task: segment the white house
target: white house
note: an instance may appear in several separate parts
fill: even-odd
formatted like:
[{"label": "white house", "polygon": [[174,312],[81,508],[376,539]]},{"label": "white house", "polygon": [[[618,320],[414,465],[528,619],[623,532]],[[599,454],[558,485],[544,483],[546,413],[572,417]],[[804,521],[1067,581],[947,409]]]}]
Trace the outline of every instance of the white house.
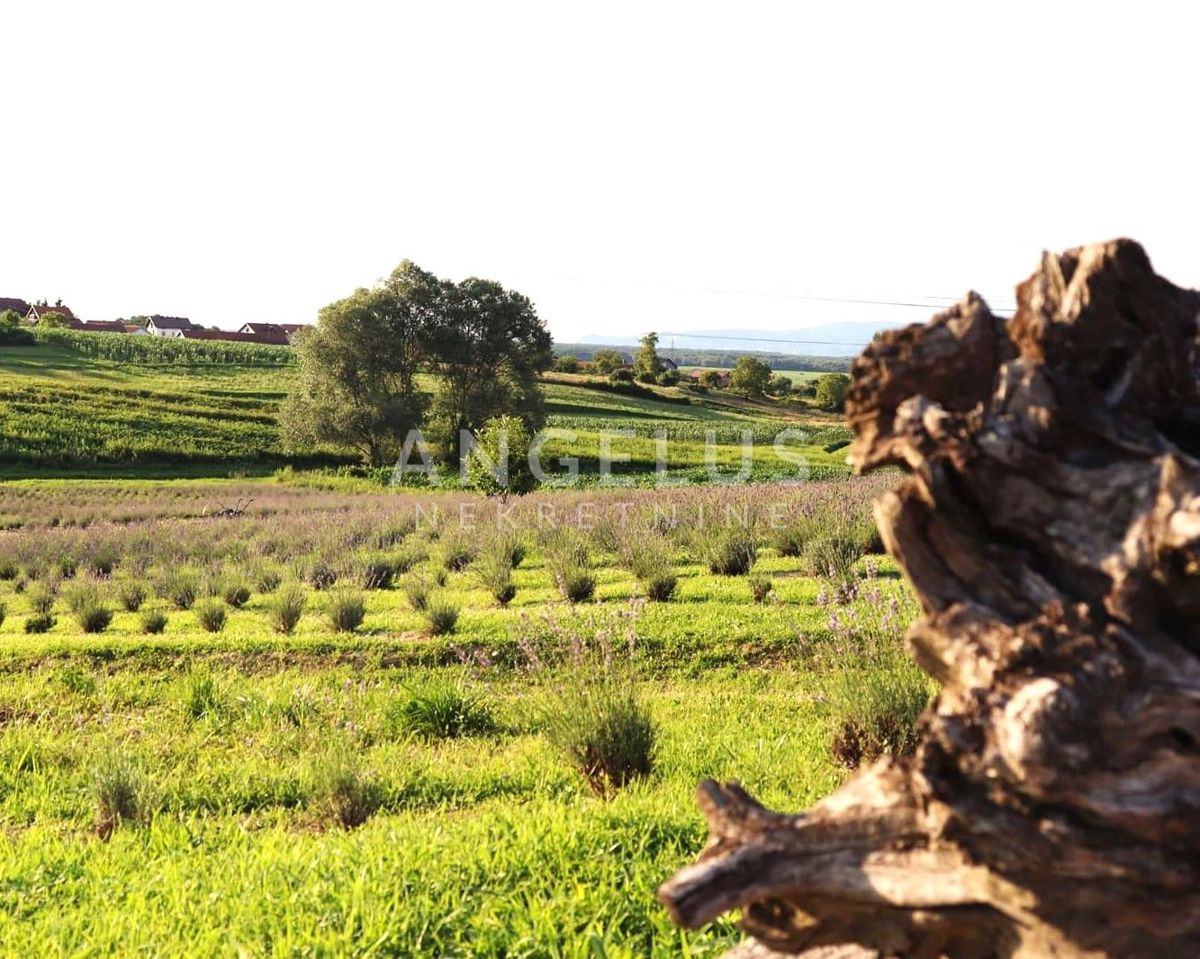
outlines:
[{"label": "white house", "polygon": [[146,332],[151,335],[165,337],[181,337],[183,330],[192,329],[194,325],[187,318],[152,315],[146,325]]}]

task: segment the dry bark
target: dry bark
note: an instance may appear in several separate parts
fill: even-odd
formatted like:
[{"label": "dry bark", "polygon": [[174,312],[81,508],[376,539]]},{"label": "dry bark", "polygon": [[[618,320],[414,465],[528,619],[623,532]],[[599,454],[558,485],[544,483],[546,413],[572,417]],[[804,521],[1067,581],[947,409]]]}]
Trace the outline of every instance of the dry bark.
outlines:
[{"label": "dry bark", "polygon": [[925,613],[905,637],[910,654],[943,688],[921,721],[919,750],[909,759],[883,758],[805,814],[767,812],[736,785],[700,784],[698,798],[710,824],[711,842],[699,861],[667,881],[659,895],[678,923],[693,928],[737,907],[752,938],[740,954],[936,957],[1200,956],[1200,401],[1196,339],[1200,296],[1157,277],[1140,245],[1124,240],[1044,256],[1037,272],[1018,287],[1018,313],[1005,323],[974,293],[932,321],[887,334],[856,361],[847,414],[856,436],[850,456],[860,471],[896,463],[910,471],[900,487],[875,504],[883,540],[918,592]]}]

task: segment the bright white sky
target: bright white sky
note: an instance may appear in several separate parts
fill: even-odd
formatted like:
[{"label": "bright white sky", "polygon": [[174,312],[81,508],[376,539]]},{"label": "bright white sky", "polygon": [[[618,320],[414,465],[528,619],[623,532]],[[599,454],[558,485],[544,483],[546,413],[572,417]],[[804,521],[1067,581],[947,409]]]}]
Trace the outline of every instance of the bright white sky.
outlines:
[{"label": "bright white sky", "polygon": [[1040,252],[1126,234],[1143,241],[1159,269],[1180,284],[1200,286],[1197,43],[1200,19],[1182,3],[952,3],[352,3],[39,3],[0,9],[4,54],[0,101],[6,142],[0,163],[0,296],[60,298],[88,320],[155,311],[233,328],[246,320],[311,321],[321,305],[373,282],[406,256],[440,275],[493,277],[531,296],[556,336],[725,327],[791,329],[838,319],[906,322],[930,311],[806,302],[779,294],[891,299],[958,296],[973,286],[1003,307]]}]

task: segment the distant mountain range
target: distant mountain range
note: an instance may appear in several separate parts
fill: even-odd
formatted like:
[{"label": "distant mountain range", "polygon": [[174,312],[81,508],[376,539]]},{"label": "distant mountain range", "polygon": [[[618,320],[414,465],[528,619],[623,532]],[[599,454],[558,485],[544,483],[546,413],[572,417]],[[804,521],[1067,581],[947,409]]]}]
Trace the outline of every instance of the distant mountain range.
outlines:
[{"label": "distant mountain range", "polygon": [[[693,330],[670,333],[660,332],[659,351],[669,351],[672,345],[680,349],[737,351],[746,352],[757,351],[814,356],[848,357],[857,355],[877,332],[889,326],[867,322],[836,322],[789,330],[735,329],[715,329]],[[636,346],[639,336],[592,334],[580,338],[577,342],[585,344],[624,346]]]}]

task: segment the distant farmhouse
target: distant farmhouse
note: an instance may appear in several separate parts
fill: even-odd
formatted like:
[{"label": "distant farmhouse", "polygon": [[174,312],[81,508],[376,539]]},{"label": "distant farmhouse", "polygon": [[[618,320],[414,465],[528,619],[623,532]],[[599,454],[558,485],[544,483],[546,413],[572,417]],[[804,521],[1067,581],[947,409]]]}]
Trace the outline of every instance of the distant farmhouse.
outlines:
[{"label": "distant farmhouse", "polygon": [[188,318],[151,315],[145,327],[147,333],[154,336],[180,338],[184,331],[197,328]]},{"label": "distant farmhouse", "polygon": [[276,337],[283,336],[289,344],[293,342],[296,335],[308,327],[304,324],[247,323],[239,329],[238,333]]},{"label": "distant farmhouse", "polygon": [[236,332],[201,327],[186,318],[152,315],[147,323],[146,332],[152,335],[187,339],[258,343],[270,345],[290,345],[294,334],[305,327],[297,324],[246,323]]},{"label": "distant farmhouse", "polygon": [[70,308],[64,305],[60,301],[53,306],[43,302],[32,305],[26,313],[26,320],[31,324],[38,324],[44,315],[51,313],[56,313],[62,316],[72,325],[78,321]]},{"label": "distant farmhouse", "polygon": [[216,330],[194,328],[182,331],[182,337],[186,339],[260,343],[260,344],[286,346],[290,345],[290,341],[287,335],[281,331],[275,333],[265,332],[260,333],[252,332]]},{"label": "distant farmhouse", "polygon": [[731,376],[728,371],[720,370],[693,370],[687,373],[687,379],[694,384],[705,384],[709,382],[718,388],[728,388],[731,382]]},{"label": "distant farmhouse", "polygon": [[67,328],[81,331],[184,339],[241,342],[286,346],[291,345],[296,335],[307,326],[302,324],[246,323],[236,332],[217,329],[206,329],[184,317],[174,317],[155,314],[147,317],[144,326],[119,320],[97,321],[80,321],[71,310],[60,301],[52,306],[43,301],[33,304],[17,298],[0,298],[0,311],[13,310],[21,314],[30,325],[37,325],[47,314],[56,313],[63,317]]},{"label": "distant farmhouse", "polygon": [[128,332],[126,325],[120,321],[75,321],[79,325],[72,324],[72,327],[87,332],[101,332],[125,334]]}]

